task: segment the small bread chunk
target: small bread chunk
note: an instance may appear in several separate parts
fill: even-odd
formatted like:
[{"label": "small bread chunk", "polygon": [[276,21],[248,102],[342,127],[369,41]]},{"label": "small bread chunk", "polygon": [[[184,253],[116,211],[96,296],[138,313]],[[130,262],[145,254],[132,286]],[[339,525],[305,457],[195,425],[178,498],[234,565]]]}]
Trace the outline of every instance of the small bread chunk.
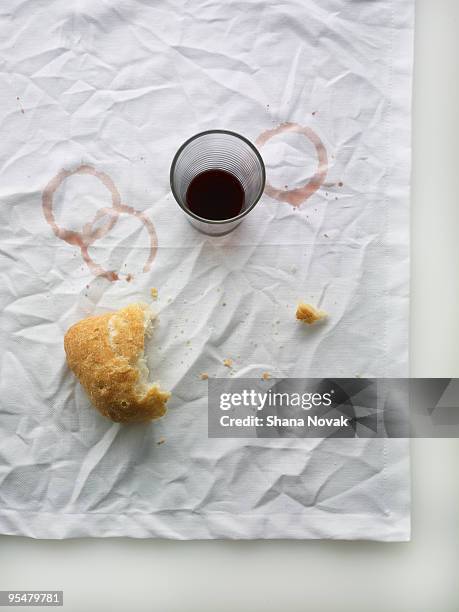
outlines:
[{"label": "small bread chunk", "polygon": [[316,309],[315,307],[309,304],[301,303],[297,305],[296,317],[297,319],[309,325],[310,325],[327,317],[327,313],[321,310]]},{"label": "small bread chunk", "polygon": [[69,367],[79,380],[94,405],[101,414],[115,422],[141,422],[159,418],[166,413],[166,403],[170,397],[169,393],[161,390],[157,384],[149,385],[148,380],[149,373],[144,353],[145,335],[151,334],[151,323],[155,316],[147,304],[132,304],[118,311],[86,318],[71,326],[64,337],[64,346]]}]

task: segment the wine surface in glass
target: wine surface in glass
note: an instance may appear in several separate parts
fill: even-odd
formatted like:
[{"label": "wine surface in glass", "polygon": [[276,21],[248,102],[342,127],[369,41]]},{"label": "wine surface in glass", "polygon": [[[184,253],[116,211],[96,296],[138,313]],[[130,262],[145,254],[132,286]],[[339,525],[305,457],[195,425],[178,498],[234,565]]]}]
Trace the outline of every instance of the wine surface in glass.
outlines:
[{"label": "wine surface in glass", "polygon": [[245,198],[244,189],[240,181],[231,173],[227,171],[218,169],[211,169],[203,172],[195,176],[191,181],[186,192],[186,202],[189,210],[198,216],[204,219],[214,221],[222,221],[234,218],[242,212]]}]

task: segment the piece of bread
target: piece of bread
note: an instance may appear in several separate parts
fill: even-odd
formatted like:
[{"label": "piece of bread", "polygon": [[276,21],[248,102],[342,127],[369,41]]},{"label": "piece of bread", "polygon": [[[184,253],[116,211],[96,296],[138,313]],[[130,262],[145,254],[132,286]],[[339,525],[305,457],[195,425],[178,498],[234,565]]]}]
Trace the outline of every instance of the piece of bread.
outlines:
[{"label": "piece of bread", "polygon": [[304,303],[300,303],[297,307],[296,316],[297,319],[310,325],[327,317],[327,313],[321,310],[316,309],[315,307],[309,304]]},{"label": "piece of bread", "polygon": [[166,414],[166,403],[170,396],[168,392],[162,391],[157,384],[148,385],[149,372],[144,354],[145,335],[150,335],[154,312],[145,304],[132,304],[115,312],[86,318],[71,326],[64,337],[64,346],[69,367],[77,377],[89,396],[92,402],[101,414],[116,422],[140,422],[158,418]]}]

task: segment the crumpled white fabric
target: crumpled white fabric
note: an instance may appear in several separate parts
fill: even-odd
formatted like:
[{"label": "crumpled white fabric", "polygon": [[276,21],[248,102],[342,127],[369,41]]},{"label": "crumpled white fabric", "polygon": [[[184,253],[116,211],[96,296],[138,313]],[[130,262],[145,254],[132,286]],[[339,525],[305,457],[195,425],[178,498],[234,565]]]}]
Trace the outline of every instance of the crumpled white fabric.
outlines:
[{"label": "crumpled white fabric", "polygon": [[[409,539],[409,447],[405,440],[216,440],[207,438],[207,383],[198,376],[262,376],[404,376],[408,374],[410,99],[414,0],[243,0],[235,2],[164,0],[81,0],[77,2],[13,0],[0,8],[0,119],[2,139],[0,150],[0,301],[2,309],[0,372],[0,533],[49,538],[112,536],[187,538],[363,538],[388,541]],[[159,322],[147,352],[152,375],[173,392],[167,417],[146,426],[111,424],[94,410],[64,361],[63,334],[77,319],[150,298],[150,287],[158,287]],[[258,142],[267,166],[268,190],[246,221],[227,237],[211,238],[198,233],[188,223],[169,192],[168,172],[173,153],[188,136],[209,128],[228,128]],[[309,329],[297,325],[293,314],[299,298],[317,305],[329,312],[328,324]],[[228,358],[234,361],[231,371],[221,363]]]}]

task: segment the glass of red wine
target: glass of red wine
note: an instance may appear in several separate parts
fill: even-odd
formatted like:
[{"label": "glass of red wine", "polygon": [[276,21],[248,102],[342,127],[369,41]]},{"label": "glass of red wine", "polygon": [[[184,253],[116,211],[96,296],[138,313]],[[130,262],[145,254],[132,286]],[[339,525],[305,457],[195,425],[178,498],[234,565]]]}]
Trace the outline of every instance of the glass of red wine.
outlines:
[{"label": "glass of red wine", "polygon": [[253,144],[244,137],[234,132],[223,130],[211,130],[197,134],[186,141],[175,154],[170,171],[170,182],[173,195],[191,223],[202,232],[212,235],[222,235],[232,231],[255,206],[263,193],[265,182],[265,166],[260,154]]}]

